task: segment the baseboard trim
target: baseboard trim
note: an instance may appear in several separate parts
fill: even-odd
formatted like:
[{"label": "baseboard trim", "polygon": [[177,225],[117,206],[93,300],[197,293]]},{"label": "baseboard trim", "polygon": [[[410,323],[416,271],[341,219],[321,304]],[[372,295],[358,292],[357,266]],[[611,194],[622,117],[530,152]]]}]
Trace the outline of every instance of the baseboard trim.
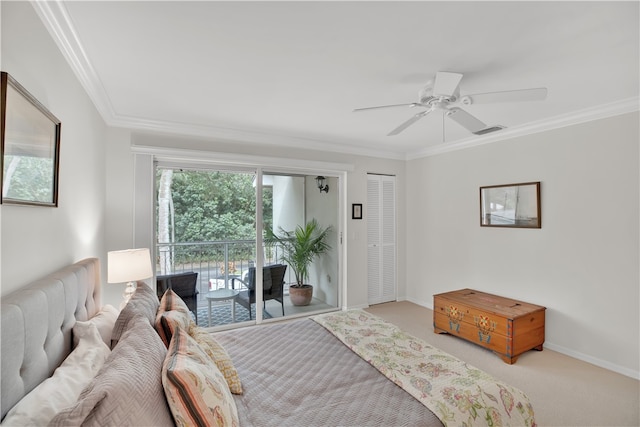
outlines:
[{"label": "baseboard trim", "polygon": [[404,300],[408,301],[423,307],[433,310],[433,301],[424,301],[415,299],[415,298],[408,297],[404,299]]},{"label": "baseboard trim", "polygon": [[640,371],[636,371],[592,356],[587,355],[553,343],[545,342],[543,347],[546,349],[552,350],[565,355],[591,364],[626,376],[640,381]]},{"label": "baseboard trim", "polygon": [[[545,341],[544,348],[557,352],[576,359],[620,374],[640,381],[640,371],[636,371],[592,356],[579,352],[570,349],[547,341]],[[433,301],[427,302],[411,298],[406,298],[407,301],[411,302],[423,307],[433,310]]]},{"label": "baseboard trim", "polygon": [[369,308],[369,305],[367,304],[358,304],[360,305],[344,306],[343,306],[342,310],[360,309],[364,309]]}]

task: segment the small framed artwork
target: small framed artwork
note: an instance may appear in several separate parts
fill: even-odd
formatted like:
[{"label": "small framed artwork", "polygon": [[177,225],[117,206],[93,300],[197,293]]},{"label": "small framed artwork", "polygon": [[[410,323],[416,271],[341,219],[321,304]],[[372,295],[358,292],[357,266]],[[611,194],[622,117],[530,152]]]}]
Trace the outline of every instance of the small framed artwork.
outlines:
[{"label": "small framed artwork", "polygon": [[362,218],[362,204],[352,204],[352,219],[356,219],[361,220]]},{"label": "small framed artwork", "polygon": [[524,183],[480,187],[480,225],[490,227],[533,228],[541,228],[540,186],[540,182],[528,182]]},{"label": "small framed artwork", "polygon": [[1,88],[0,159],[1,167],[0,184],[2,188],[0,195],[0,203],[11,204],[58,207],[58,187],[61,122],[21,85],[6,72],[1,72]]}]

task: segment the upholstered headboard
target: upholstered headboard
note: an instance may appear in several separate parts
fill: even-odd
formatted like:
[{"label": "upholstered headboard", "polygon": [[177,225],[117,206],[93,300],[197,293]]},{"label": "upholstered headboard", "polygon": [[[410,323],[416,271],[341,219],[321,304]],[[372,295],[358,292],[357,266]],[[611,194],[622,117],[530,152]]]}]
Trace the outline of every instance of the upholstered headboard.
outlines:
[{"label": "upholstered headboard", "polygon": [[77,320],[87,320],[101,309],[100,267],[98,258],[89,258],[66,267],[28,285],[6,296],[1,299],[0,347],[1,381],[1,419],[25,395],[51,375],[54,371],[72,350],[72,328]]}]

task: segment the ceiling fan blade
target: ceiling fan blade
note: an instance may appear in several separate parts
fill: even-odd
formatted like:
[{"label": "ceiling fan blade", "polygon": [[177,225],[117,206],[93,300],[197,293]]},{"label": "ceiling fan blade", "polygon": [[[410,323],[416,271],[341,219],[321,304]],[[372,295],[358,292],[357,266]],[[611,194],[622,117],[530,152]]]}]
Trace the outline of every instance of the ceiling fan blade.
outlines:
[{"label": "ceiling fan blade", "polygon": [[398,104],[388,105],[369,107],[354,109],[353,112],[359,112],[377,109],[389,108],[400,107],[413,107],[422,106],[422,104],[416,103],[410,103],[406,104]]},{"label": "ceiling fan blade", "polygon": [[399,134],[401,132],[416,122],[420,119],[428,114],[434,110],[430,109],[429,110],[423,111],[416,114],[408,120],[403,123],[390,132],[387,136],[391,136]]},{"label": "ceiling fan blade", "polygon": [[448,117],[469,131],[475,133],[480,131],[486,128],[486,124],[464,110],[457,107],[453,107],[448,110],[446,114]]},{"label": "ceiling fan blade", "polygon": [[[506,91],[467,95],[463,98],[463,104],[469,105],[474,104],[509,102],[517,102],[532,101],[545,100],[547,96],[547,88],[532,88],[534,89],[529,89]],[[470,102],[466,102],[465,98],[469,98]]]},{"label": "ceiling fan blade", "polygon": [[433,94],[436,96],[452,96],[454,95],[463,76],[462,74],[449,72],[438,72],[436,75],[433,90]]}]

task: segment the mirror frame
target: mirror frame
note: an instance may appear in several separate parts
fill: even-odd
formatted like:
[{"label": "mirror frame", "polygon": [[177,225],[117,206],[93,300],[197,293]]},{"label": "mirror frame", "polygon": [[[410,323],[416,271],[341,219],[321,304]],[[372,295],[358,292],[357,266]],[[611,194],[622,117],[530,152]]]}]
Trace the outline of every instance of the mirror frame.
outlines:
[{"label": "mirror frame", "polygon": [[[22,205],[57,207],[58,203],[59,169],[61,122],[43,105],[10,75],[5,72],[1,72],[0,79],[0,102],[1,106],[0,123],[0,203]],[[6,156],[13,152],[24,152],[26,157],[39,157],[51,160],[51,180],[50,185],[42,186],[41,190],[46,194],[46,201],[35,197],[15,198],[7,197],[5,169]],[[17,136],[28,143],[17,143]],[[7,109],[12,109],[9,115]]]}]

